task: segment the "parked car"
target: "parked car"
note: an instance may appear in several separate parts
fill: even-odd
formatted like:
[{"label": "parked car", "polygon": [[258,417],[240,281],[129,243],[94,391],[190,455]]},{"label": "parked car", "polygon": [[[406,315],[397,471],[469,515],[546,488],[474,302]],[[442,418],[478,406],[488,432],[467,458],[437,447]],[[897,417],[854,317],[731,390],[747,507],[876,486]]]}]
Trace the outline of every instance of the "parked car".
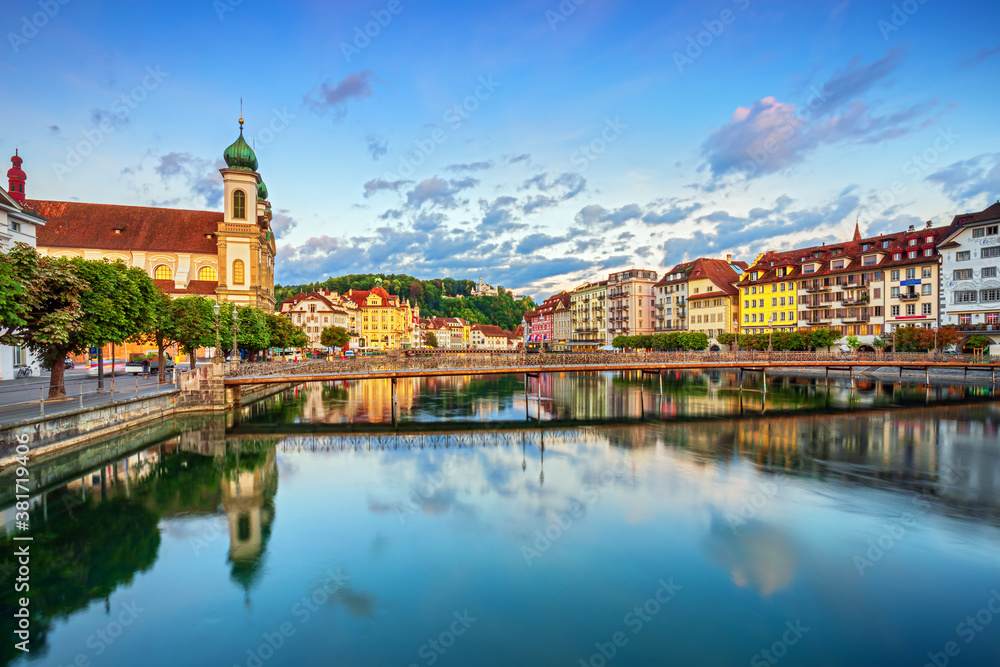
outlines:
[{"label": "parked car", "polygon": [[346,358],[354,358],[355,356],[355,351],[353,350],[347,350],[343,352],[343,356]]},{"label": "parked car", "polygon": [[69,357],[66,357],[64,361],[64,367],[67,371],[68,370],[74,369],[74,364],[73,360]]}]

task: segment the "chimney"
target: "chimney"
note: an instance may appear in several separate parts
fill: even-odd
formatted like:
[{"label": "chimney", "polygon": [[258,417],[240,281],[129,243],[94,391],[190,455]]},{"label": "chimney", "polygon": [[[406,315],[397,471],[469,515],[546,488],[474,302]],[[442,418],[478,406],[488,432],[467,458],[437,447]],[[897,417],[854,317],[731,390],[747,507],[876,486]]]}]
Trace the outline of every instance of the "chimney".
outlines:
[{"label": "chimney", "polygon": [[914,225],[910,225],[908,229],[909,232],[913,232],[915,230],[915,226]]},{"label": "chimney", "polygon": [[23,161],[19,156],[16,148],[15,155],[11,157],[12,167],[8,170],[7,174],[9,182],[8,191],[12,198],[22,205],[25,200],[25,194],[24,187],[26,179],[26,173],[20,168]]},{"label": "chimney", "polygon": [[726,261],[727,263],[731,263],[732,259],[732,255],[731,254],[727,254],[726,257]]},{"label": "chimney", "polygon": [[929,230],[932,227],[933,223],[933,222],[929,220],[929,221],[926,222],[926,226]]}]

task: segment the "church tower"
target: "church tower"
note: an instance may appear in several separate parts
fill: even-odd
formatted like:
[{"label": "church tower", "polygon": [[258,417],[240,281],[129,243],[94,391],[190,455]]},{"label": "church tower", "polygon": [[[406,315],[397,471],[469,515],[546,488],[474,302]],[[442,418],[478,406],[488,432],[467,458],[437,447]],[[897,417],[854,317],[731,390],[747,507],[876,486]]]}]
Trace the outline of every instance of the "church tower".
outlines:
[{"label": "church tower", "polygon": [[270,226],[272,216],[266,187],[257,171],[258,163],[254,151],[243,137],[243,119],[239,118],[240,134],[236,141],[223,151],[226,168],[220,170],[224,185],[224,218],[219,226],[217,234],[220,272],[219,277],[218,294],[228,300],[243,305],[254,305],[271,312],[274,307],[273,285],[275,242]]},{"label": "church tower", "polygon": [[25,188],[26,175],[21,168],[23,161],[19,156],[16,148],[15,155],[11,157],[12,167],[8,170],[7,175],[9,183],[8,187],[8,191],[12,198],[22,205],[25,200]]}]

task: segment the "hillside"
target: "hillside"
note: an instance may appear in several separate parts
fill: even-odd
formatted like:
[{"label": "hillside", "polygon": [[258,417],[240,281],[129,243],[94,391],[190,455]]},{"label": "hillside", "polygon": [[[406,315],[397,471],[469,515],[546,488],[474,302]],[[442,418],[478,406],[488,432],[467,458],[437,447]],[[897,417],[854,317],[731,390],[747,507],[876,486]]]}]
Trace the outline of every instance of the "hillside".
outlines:
[{"label": "hillside", "polygon": [[275,298],[279,304],[290,297],[301,292],[306,293],[320,288],[345,293],[349,290],[371,290],[377,277],[382,278],[384,288],[391,294],[398,295],[419,306],[422,317],[460,317],[474,324],[493,324],[507,330],[512,330],[520,324],[524,313],[537,307],[531,299],[517,301],[502,291],[498,297],[470,297],[476,283],[471,280],[457,280],[450,278],[422,280],[403,274],[354,274],[331,278],[321,282],[299,285],[275,286]]}]

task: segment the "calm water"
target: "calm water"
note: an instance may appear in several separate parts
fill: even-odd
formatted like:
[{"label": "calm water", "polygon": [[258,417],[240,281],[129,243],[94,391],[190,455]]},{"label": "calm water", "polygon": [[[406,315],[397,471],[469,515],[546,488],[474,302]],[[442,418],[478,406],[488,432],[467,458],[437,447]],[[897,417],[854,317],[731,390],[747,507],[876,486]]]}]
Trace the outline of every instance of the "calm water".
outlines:
[{"label": "calm water", "polygon": [[[670,665],[997,665],[1000,661],[1000,406],[985,388],[897,386],[843,381],[828,391],[811,379],[787,379],[739,393],[728,375],[636,380],[610,374],[547,376],[525,388],[521,377],[441,379],[401,383],[394,409],[388,382],[301,387],[224,418],[168,422],[100,447],[33,464],[32,475],[47,487],[32,500],[32,651],[27,659],[6,640],[0,652],[4,664],[71,665],[347,665],[351,666]],[[11,629],[13,543],[5,543],[2,600],[5,637]],[[13,528],[7,478],[2,478],[5,527]]]}]

